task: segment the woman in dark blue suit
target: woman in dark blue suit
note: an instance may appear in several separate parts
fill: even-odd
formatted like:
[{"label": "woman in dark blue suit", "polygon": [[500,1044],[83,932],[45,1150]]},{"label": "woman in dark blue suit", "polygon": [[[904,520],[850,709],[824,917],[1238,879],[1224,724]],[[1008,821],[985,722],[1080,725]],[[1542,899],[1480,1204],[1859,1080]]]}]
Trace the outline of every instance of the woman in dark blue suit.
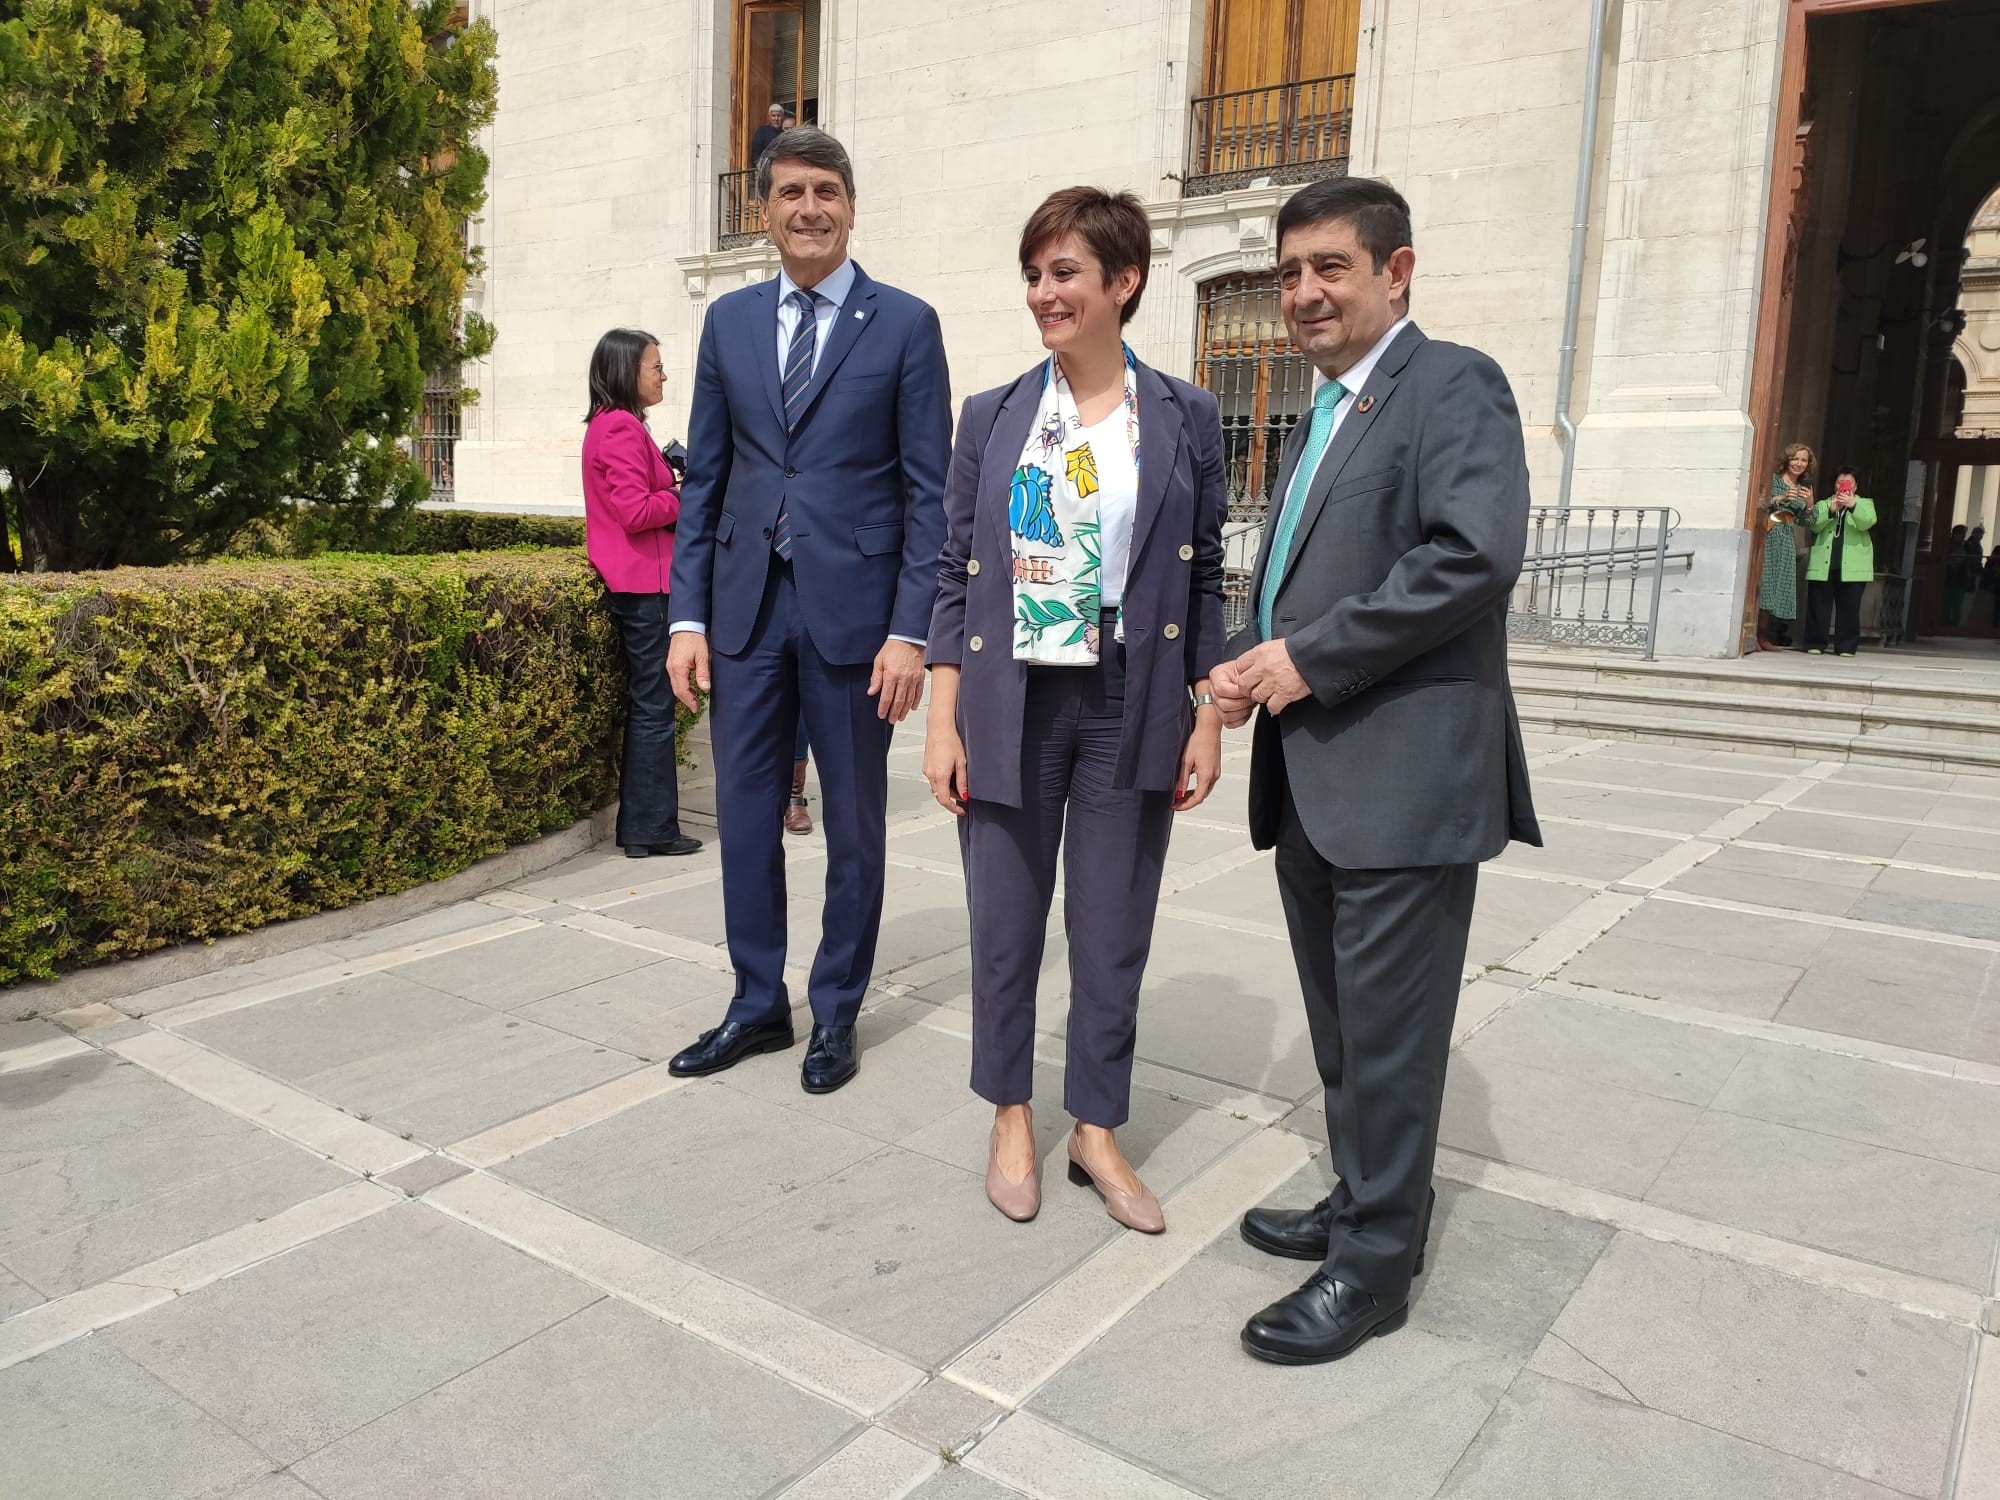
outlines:
[{"label": "woman in dark blue suit", "polygon": [[1222,528],[1227,504],[1219,410],[1214,396],[1142,365],[1121,340],[1147,281],[1151,228],[1137,197],[1078,186],[1052,195],[1028,221],[1019,247],[1028,307],[1050,356],[1014,382],[969,398],[961,415],[946,494],[948,532],[928,646],[931,686],[924,772],[939,803],[959,814],[973,939],[973,1089],[997,1107],[986,1184],[989,1199],[1011,1219],[1032,1219],[1041,1201],[1031,1116],[1036,986],[1060,850],[1072,976],[1064,1105],[1078,1122],[1067,1143],[1071,1179],[1096,1186],[1113,1219],[1149,1233],[1165,1227],[1159,1205],[1120,1153],[1113,1131],[1127,1119],[1140,983],[1148,954],[1173,813],[1200,805],[1219,777],[1221,718],[1208,693],[1208,673],[1225,655]]}]

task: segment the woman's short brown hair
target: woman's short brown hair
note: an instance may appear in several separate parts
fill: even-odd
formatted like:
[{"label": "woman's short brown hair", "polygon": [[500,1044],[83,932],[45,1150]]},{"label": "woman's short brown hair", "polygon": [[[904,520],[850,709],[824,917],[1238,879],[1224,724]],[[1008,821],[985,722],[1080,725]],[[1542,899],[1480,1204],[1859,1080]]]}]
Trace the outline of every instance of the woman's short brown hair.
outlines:
[{"label": "woman's short brown hair", "polygon": [[1140,306],[1151,259],[1151,226],[1141,200],[1130,191],[1112,194],[1096,187],[1078,186],[1053,192],[1032,214],[1023,229],[1019,255],[1024,269],[1043,248],[1074,234],[1099,261],[1104,284],[1108,284],[1130,266],[1138,271],[1138,286],[1121,309],[1121,325],[1130,321]]}]

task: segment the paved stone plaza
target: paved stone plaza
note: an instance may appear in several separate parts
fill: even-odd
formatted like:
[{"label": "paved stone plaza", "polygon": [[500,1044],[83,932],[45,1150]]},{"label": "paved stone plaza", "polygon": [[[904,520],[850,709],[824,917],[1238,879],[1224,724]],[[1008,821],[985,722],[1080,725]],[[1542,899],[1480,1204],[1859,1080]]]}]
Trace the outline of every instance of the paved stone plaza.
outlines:
[{"label": "paved stone plaza", "polygon": [[[1252,1362],[1236,1344],[1242,1321],[1305,1274],[1242,1244],[1235,1219],[1259,1199],[1306,1203],[1325,1191],[1324,1116],[1269,864],[1241,834],[1243,737],[1215,801],[1180,822],[1144,1005],[1128,1155],[1165,1202],[1165,1236],[1121,1232],[1056,1166],[1036,1223],[1006,1222],[980,1191],[989,1110],[969,1093],[966,929],[952,820],[929,802],[911,733],[893,755],[890,897],[858,1082],[825,1098],[799,1091],[796,1051],[681,1085],[663,1060],[719,1016],[729,991],[716,858],[629,863],[608,847],[428,915],[112,999],[101,975],[13,993],[0,1051],[0,1497],[180,1497],[802,1497],[1096,1500],[1125,1497],[1837,1500],[2000,1496],[2000,1355],[1994,1279],[2000,1240],[2000,781],[1588,739],[1531,738],[1547,851],[1514,850],[1483,876],[1440,1151],[1438,1220],[1408,1329],[1331,1366],[1287,1370]],[[1064,950],[1049,943],[1038,1131],[1059,1150]],[[822,843],[791,840],[793,961],[817,934]]]}]

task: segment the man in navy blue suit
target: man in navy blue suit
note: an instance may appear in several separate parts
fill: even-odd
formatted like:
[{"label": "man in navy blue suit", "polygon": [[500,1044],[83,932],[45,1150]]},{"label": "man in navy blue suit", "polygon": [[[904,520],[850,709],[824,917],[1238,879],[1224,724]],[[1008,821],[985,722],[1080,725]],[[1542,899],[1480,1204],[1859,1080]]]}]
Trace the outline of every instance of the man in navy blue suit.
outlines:
[{"label": "man in navy blue suit", "polygon": [[790,1049],[795,1041],[783,971],[787,928],[782,821],[801,711],[827,793],[821,819],[829,847],[822,936],[807,985],[814,1026],[801,1069],[806,1091],[836,1090],[858,1071],[855,1022],[872,972],[885,883],[887,756],[892,729],[918,703],[945,524],[941,498],[950,454],[949,382],[938,316],[925,302],[870,279],[847,255],[856,199],[848,154],[830,134],[805,126],[781,134],[759,162],[757,188],[783,268],[778,278],[725,295],[707,313],[700,342],[671,585],[669,672],[677,696],[693,708],[696,687],[710,694],[727,938],[737,989],[723,1021],[670,1061],[671,1072],[689,1076],[721,1071],[752,1054]]}]

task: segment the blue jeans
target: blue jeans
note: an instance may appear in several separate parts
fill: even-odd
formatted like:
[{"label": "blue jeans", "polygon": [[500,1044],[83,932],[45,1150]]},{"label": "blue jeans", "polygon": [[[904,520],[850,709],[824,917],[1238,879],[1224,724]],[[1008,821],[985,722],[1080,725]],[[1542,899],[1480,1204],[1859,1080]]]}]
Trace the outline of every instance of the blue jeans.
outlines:
[{"label": "blue jeans", "polygon": [[674,700],[665,665],[669,642],[667,594],[607,592],[608,609],[619,631],[626,660],[628,710],[622,755],[616,841],[622,847],[662,845],[680,837],[675,749],[676,725]]}]

